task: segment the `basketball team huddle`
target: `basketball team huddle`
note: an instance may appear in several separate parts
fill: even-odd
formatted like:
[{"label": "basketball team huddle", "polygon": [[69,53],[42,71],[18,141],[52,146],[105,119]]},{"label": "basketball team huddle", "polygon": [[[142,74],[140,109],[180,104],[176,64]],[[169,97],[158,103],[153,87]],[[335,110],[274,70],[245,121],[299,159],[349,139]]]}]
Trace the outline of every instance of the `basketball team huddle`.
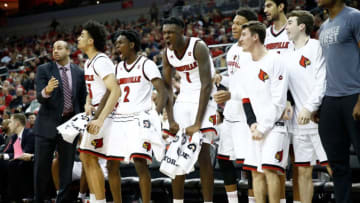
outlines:
[{"label": "basketball team huddle", "polygon": [[[172,178],[173,203],[184,203],[184,187],[185,175],[193,171],[195,163],[198,161],[204,202],[212,202],[214,182],[210,151],[215,139],[219,139],[217,157],[223,174],[228,203],[238,202],[237,185],[233,160],[242,165],[242,169],[249,171],[249,202],[265,203],[268,199],[270,203],[286,202],[285,195],[285,172],[290,158],[289,151],[293,151],[292,162],[298,169],[298,188],[300,196],[298,202],[306,203],[312,201],[313,192],[312,177],[312,166],[318,164],[326,166],[330,175],[332,174],[319,134],[318,123],[318,111],[326,91],[326,66],[320,42],[309,37],[314,25],[314,17],[310,12],[301,10],[292,11],[286,16],[286,1],[265,0],[265,11],[268,20],[273,22],[268,28],[258,20],[257,16],[251,9],[245,8],[238,10],[233,20],[232,35],[236,41],[226,54],[227,70],[225,74],[216,73],[208,47],[200,38],[184,36],[185,23],[179,18],[173,17],[164,20],[162,26],[163,36],[166,46],[163,51],[163,75],[153,61],[139,54],[140,48],[140,37],[134,30],[121,31],[116,40],[115,45],[122,61],[115,66],[109,57],[102,52],[105,38],[94,36],[105,36],[105,28],[94,20],[85,24],[78,40],[78,48],[89,56],[84,67],[86,84],[88,93],[85,108],[86,115],[91,118],[83,134],[79,150],[86,174],[91,194],[91,202],[105,202],[104,176],[98,162],[98,157],[108,160],[108,179],[115,202],[121,202],[121,180],[119,170],[120,162],[134,163],[139,179],[139,184],[143,203],[151,201],[151,178],[148,167],[154,158],[161,162],[160,171]],[[180,92],[175,97],[173,87],[173,78],[176,73],[180,76]],[[222,116],[217,113],[217,106],[226,104]],[[167,121],[163,123],[160,117],[166,108]],[[153,89],[156,89],[156,101],[152,100]],[[226,90],[216,90],[220,86],[225,86]]]}]

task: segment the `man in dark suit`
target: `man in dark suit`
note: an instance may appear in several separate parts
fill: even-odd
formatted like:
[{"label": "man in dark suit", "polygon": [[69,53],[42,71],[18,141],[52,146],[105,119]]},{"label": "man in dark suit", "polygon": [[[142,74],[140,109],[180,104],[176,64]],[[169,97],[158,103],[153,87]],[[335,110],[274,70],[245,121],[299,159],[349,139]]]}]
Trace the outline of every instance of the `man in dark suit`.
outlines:
[{"label": "man in dark suit", "polygon": [[84,108],[86,97],[86,90],[83,70],[76,65],[70,63],[70,48],[68,43],[64,41],[56,41],[53,46],[53,59],[56,61],[39,66],[37,70],[36,79],[36,90],[37,98],[41,105],[35,124],[34,130],[36,134],[35,143],[35,178],[35,202],[43,202],[48,188],[51,177],[51,165],[55,148],[57,149],[59,156],[60,174],[60,189],[57,196],[56,202],[70,202],[66,199],[70,183],[72,180],[72,171],[74,159],[75,147],[77,140],[72,144],[65,142],[57,131],[56,127],[68,120],[77,113],[84,112]]},{"label": "man in dark suit", "polygon": [[10,119],[9,128],[10,132],[14,134],[11,138],[9,145],[6,148],[4,152],[0,154],[0,161],[4,167],[3,169],[6,170],[7,177],[1,180],[7,179],[7,195],[9,196],[1,200],[4,202],[11,200],[18,202],[23,198],[28,198],[32,197],[33,173],[33,160],[35,148],[35,137],[31,129],[25,129],[26,119],[25,114],[13,114]]}]

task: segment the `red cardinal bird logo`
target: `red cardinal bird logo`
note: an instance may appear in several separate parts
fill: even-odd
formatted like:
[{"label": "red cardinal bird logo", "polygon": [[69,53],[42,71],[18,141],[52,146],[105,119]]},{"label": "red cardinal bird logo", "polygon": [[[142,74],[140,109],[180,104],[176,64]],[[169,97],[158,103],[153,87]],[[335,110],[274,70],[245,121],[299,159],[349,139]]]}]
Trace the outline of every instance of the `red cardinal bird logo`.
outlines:
[{"label": "red cardinal bird logo", "polygon": [[147,142],[144,142],[143,144],[143,148],[144,148],[148,151],[152,150],[151,149],[151,143]]},{"label": "red cardinal bird logo", "polygon": [[283,150],[279,151],[275,154],[275,159],[279,161],[280,163],[282,161],[283,157]]},{"label": "red cardinal bird logo", "polygon": [[299,62],[300,65],[305,68],[312,63],[311,62],[308,58],[307,58],[303,56],[302,56]]},{"label": "red cardinal bird logo", "polygon": [[209,117],[209,121],[214,125],[218,124],[217,123],[216,115],[212,115]]},{"label": "red cardinal bird logo", "polygon": [[269,79],[269,75],[267,73],[260,69],[259,76],[258,74],[259,79],[263,81],[264,83],[265,81],[265,80]]},{"label": "red cardinal bird logo", "polygon": [[101,148],[103,145],[103,138],[99,138],[101,139],[95,139],[91,141],[91,144],[96,148],[94,149]]}]

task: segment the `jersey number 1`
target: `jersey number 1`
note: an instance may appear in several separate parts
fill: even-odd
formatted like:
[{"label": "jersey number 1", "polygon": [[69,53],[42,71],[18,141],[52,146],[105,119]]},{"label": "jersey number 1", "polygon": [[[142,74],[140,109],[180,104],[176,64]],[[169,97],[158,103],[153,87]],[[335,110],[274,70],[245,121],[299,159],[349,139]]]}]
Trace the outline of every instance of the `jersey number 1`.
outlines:
[{"label": "jersey number 1", "polygon": [[93,96],[91,88],[91,84],[88,83],[87,85],[88,87],[89,96],[92,100]]},{"label": "jersey number 1", "polygon": [[192,81],[190,79],[190,73],[189,72],[185,72],[187,81],[190,83],[192,83]]}]

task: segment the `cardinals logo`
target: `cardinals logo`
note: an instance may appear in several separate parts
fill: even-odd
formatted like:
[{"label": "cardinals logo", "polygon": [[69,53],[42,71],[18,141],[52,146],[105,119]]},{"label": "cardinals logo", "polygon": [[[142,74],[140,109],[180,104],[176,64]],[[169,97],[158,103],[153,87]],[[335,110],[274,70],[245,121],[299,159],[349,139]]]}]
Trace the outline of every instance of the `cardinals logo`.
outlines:
[{"label": "cardinals logo", "polygon": [[147,142],[144,142],[143,144],[143,148],[147,150],[148,153],[151,149],[151,143]]},{"label": "cardinals logo", "polygon": [[260,69],[259,75],[258,76],[261,81],[265,82],[265,80],[269,79],[269,77],[267,73]]},{"label": "cardinals logo", "polygon": [[103,138],[99,138],[101,139],[95,139],[91,141],[91,146],[92,144],[95,148],[95,149],[103,147]]},{"label": "cardinals logo", "polygon": [[302,56],[299,62],[300,65],[305,68],[312,63],[311,62],[308,58],[307,58],[303,56]]},{"label": "cardinals logo", "polygon": [[275,154],[275,159],[279,161],[277,162],[281,162],[283,158],[283,150],[279,151]]},{"label": "cardinals logo", "polygon": [[214,125],[218,124],[217,123],[217,120],[216,115],[212,115],[209,117],[209,121]]}]

